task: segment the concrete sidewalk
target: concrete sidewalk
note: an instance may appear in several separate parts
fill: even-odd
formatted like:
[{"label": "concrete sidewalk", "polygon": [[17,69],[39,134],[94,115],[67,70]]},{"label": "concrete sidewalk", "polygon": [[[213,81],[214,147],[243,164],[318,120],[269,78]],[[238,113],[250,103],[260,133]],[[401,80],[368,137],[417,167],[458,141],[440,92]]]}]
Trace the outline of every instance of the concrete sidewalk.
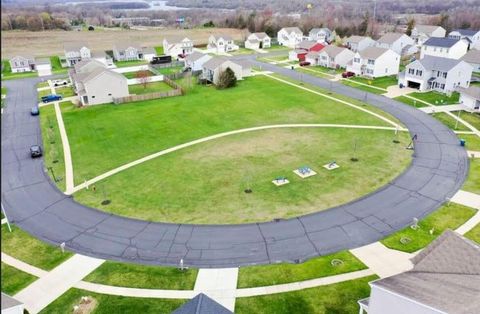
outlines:
[{"label": "concrete sidewalk", "polygon": [[217,302],[233,312],[235,308],[235,298],[238,275],[238,268],[226,268],[222,269],[200,269],[198,273],[194,288],[194,292],[197,294],[202,293],[206,294]]},{"label": "concrete sidewalk", "polygon": [[460,189],[451,199],[451,201],[459,204],[478,209],[480,210],[480,195],[473,193],[461,190]]},{"label": "concrete sidewalk", "polygon": [[105,260],[97,259],[77,254],[72,257],[15,295],[15,298],[24,303],[26,308],[31,314],[35,314],[39,312],[79,282],[86,276],[102,264]]},{"label": "concrete sidewalk", "polygon": [[469,110],[467,109],[469,108],[464,105],[460,104],[457,104],[453,105],[442,105],[431,107],[426,107],[418,108],[428,114],[435,112],[449,112],[454,111]]}]

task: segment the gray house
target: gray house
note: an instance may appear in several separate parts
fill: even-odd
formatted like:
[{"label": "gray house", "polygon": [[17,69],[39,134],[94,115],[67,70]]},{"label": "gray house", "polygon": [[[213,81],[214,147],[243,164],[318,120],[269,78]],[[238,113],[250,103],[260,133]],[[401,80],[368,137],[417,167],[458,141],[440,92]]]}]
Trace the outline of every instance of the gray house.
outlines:
[{"label": "gray house", "polygon": [[70,67],[82,60],[90,59],[91,57],[91,50],[83,43],[68,43],[63,46],[65,47],[64,48],[65,58],[68,66]]},{"label": "gray house", "polygon": [[370,298],[359,300],[360,314],[365,311],[369,314],[451,314],[469,314],[480,313],[480,246],[452,231],[448,230],[412,259],[414,266],[412,270],[393,276],[370,282],[371,290]]},{"label": "gray house", "polygon": [[10,59],[9,61],[12,73],[27,72],[35,71],[35,59],[33,56],[21,55],[23,56],[18,55]]},{"label": "gray house", "polygon": [[311,29],[308,36],[310,40],[315,41],[321,43],[329,43],[335,40],[335,36],[330,29],[326,28],[314,28],[312,29]]},{"label": "gray house", "polygon": [[404,72],[399,74],[399,84],[424,91],[433,90],[444,93],[452,93],[459,87],[467,88],[470,83],[472,72],[472,67],[464,61],[447,58],[429,56],[425,56],[423,59],[417,60],[407,65]]},{"label": "gray house", "polygon": [[118,43],[120,44],[115,44],[113,48],[113,55],[115,60],[118,61],[132,61],[139,60],[143,59],[143,54],[140,45],[134,44],[122,43]]},{"label": "gray house", "polygon": [[473,72],[480,72],[480,50],[472,49],[470,50],[460,59],[470,64],[473,68]]}]

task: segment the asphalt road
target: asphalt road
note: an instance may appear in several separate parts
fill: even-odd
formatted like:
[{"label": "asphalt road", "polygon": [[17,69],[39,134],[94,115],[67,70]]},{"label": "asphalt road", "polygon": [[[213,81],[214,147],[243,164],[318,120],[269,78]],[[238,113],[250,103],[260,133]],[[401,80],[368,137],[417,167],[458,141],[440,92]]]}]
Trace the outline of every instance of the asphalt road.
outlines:
[{"label": "asphalt road", "polygon": [[[421,218],[436,209],[460,188],[468,172],[468,157],[454,133],[439,122],[420,111],[392,100],[302,73],[302,81],[367,102],[393,115],[405,124],[412,134],[418,134],[412,165],[392,182],[375,192],[362,198],[335,208],[296,218],[275,222],[239,225],[199,225],[154,223],[115,216],[77,203],[57,189],[46,174],[42,159],[30,159],[29,146],[42,143],[38,117],[30,117],[29,110],[36,102],[36,78],[3,82],[9,91],[6,101],[7,106],[2,116],[2,167],[1,182],[2,202],[11,221],[36,237],[56,245],[65,242],[68,250],[91,256],[108,259],[149,264],[177,265],[182,257],[186,265],[201,267],[228,267],[253,264],[263,264],[284,261],[294,262],[372,243],[411,223],[414,217]],[[299,74],[294,71],[262,63],[263,69],[273,71],[295,79],[300,79]],[[255,63],[260,64],[249,57],[244,57]]]}]

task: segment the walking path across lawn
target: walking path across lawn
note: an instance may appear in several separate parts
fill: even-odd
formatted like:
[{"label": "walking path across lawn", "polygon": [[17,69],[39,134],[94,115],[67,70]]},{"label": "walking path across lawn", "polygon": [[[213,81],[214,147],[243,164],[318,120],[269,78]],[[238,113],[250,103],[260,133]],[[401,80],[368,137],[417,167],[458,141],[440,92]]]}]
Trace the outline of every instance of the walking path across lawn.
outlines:
[{"label": "walking path across lawn", "polygon": [[467,151],[469,157],[472,158],[473,155],[473,158],[480,158],[480,151]]},{"label": "walking path across lawn", "polygon": [[239,268],[221,268],[223,269],[214,268],[212,269],[200,269],[198,273],[194,288],[195,293],[204,293],[217,302],[233,312],[235,309],[235,292],[237,285],[237,283]]},{"label": "walking path across lawn", "polygon": [[6,264],[22,271],[31,275],[33,275],[39,278],[40,278],[48,274],[48,271],[46,271],[17,259],[3,252],[1,252],[1,261]]},{"label": "walking path across lawn", "polygon": [[431,114],[431,113],[444,112],[458,111],[465,110],[469,110],[467,109],[469,108],[462,104],[457,104],[453,105],[446,105],[430,107],[423,107],[418,109],[421,110],[426,113]]},{"label": "walking path across lawn", "polygon": [[1,223],[2,225],[6,223],[7,223],[7,219],[5,218],[4,217],[1,221]]},{"label": "walking path across lawn", "polygon": [[474,193],[461,190],[460,189],[451,199],[452,203],[453,202],[480,210],[480,195]]},{"label": "walking path across lawn", "polygon": [[[389,130],[408,131],[404,128],[398,128],[378,126],[355,125],[333,124],[281,124],[279,125],[271,125],[241,129],[217,134],[199,139],[172,147],[144,157],[131,162],[106,172],[98,176],[73,187],[73,182],[70,189],[67,187],[65,194],[69,195],[74,193],[93,184],[118,173],[125,170],[161,156],[201,143],[228,136],[243,133],[261,130],[283,128],[342,128],[365,129]],[[73,181],[73,170],[71,170],[72,180]],[[67,146],[69,156],[71,152]],[[395,123],[389,120],[384,118],[391,123]]]},{"label": "walking path across lawn", "polygon": [[72,257],[48,273],[37,280],[14,296],[18,300],[25,304],[26,309],[32,314],[38,313],[76,284],[87,275],[103,263],[104,260],[76,254]]},{"label": "walking path across lawn", "polygon": [[60,133],[63,149],[64,154],[65,172],[65,179],[66,189],[65,194],[69,194],[73,193],[74,183],[73,166],[69,142],[65,127],[63,120],[59,102],[54,103],[55,112]]}]

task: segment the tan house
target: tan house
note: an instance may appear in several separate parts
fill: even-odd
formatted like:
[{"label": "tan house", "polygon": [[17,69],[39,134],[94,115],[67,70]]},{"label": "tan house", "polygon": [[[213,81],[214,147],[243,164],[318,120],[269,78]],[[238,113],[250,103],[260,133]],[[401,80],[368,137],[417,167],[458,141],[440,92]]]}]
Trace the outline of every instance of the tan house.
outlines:
[{"label": "tan house", "polygon": [[237,79],[237,80],[241,80],[245,77],[251,75],[251,65],[238,61],[234,61],[230,60],[220,57],[214,57],[209,60],[203,64],[202,73],[201,78],[210,82],[217,85],[219,78],[220,74],[228,68],[230,68],[234,73]]}]

